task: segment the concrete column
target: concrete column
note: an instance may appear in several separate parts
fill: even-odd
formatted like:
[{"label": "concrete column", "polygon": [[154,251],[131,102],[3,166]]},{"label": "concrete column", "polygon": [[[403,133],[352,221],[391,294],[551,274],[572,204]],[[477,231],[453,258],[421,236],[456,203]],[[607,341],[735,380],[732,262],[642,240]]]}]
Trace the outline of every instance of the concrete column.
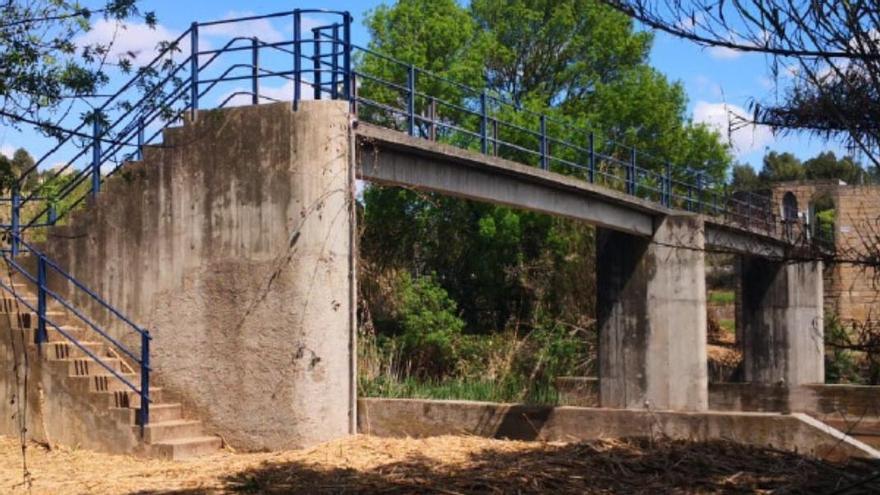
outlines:
[{"label": "concrete column", "polygon": [[666,409],[699,411],[708,409],[706,337],[706,308],[704,235],[703,222],[694,216],[666,217],[657,225],[652,240],[599,228],[597,262],[598,314],[600,334],[600,402],[603,407]]},{"label": "concrete column", "polygon": [[745,380],[752,383],[773,384],[783,382],[790,386],[824,382],[823,305],[823,279],[821,262],[802,262],[796,263],[778,262],[756,257],[743,257],[740,268],[742,293],[741,312]]}]

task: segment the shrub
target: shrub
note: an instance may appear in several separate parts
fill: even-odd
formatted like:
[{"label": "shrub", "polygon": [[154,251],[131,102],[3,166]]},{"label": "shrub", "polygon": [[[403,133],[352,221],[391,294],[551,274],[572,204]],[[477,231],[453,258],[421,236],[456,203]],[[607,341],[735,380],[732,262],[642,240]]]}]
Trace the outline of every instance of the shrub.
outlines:
[{"label": "shrub", "polygon": [[401,338],[402,352],[406,359],[410,360],[413,368],[424,374],[438,376],[446,375],[455,363],[455,343],[464,326],[464,321],[456,315],[457,305],[443,288],[438,285],[432,276],[426,276],[413,279],[407,272],[399,277],[396,289],[399,303],[396,315],[400,323],[402,331]]}]

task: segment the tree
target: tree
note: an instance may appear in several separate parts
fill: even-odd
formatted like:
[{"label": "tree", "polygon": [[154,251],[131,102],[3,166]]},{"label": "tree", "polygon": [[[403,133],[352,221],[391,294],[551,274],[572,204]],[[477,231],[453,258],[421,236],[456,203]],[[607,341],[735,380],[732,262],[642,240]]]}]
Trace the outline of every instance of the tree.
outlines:
[{"label": "tree", "polygon": [[753,121],[769,125],[781,132],[805,131],[827,139],[842,139],[859,148],[874,165],[880,165],[880,103],[880,46],[878,32],[880,13],[874,0],[794,2],[783,0],[759,0],[728,2],[721,0],[697,0],[690,2],[675,0],[652,1],[644,0],[602,0],[607,4],[651,27],[703,45],[768,55],[774,77],[783,72],[792,77],[775,77],[777,93],[783,95],[782,101],[770,103],[753,101]]},{"label": "tree", "polygon": [[19,125],[23,122],[37,123],[46,131],[56,126],[50,119],[40,118],[63,103],[69,103],[94,94],[109,81],[107,67],[114,66],[126,71],[131,69],[131,61],[125,57],[111,61],[107,60],[110,44],[98,44],[78,48],[73,40],[80,34],[88,30],[92,18],[99,16],[119,21],[141,16],[149,26],[155,26],[156,19],[153,13],[140,13],[134,0],[108,0],[99,8],[91,9],[78,3],[50,0],[30,1],[9,1],[0,3],[0,123]]},{"label": "tree", "polygon": [[805,179],[805,171],[799,159],[789,152],[779,153],[771,150],[763,159],[763,167],[759,175],[760,180],[764,182],[780,182],[800,180]]},{"label": "tree", "polygon": [[821,153],[815,157],[805,161],[803,165],[805,172],[806,178],[811,180],[828,179],[834,179],[843,181],[849,184],[858,184],[864,180],[865,172],[857,162],[850,156],[845,156],[838,159],[833,151],[829,151]]},{"label": "tree", "polygon": [[[591,0],[540,1],[536,0],[474,0],[467,9],[450,0],[404,0],[372,11],[366,22],[372,36],[370,47],[404,61],[422,64],[443,76],[502,97],[526,109],[547,114],[572,126],[570,142],[585,142],[587,129],[594,130],[607,151],[628,153],[628,149],[611,144],[611,140],[629,144],[656,156],[657,160],[644,159],[640,167],[660,169],[668,159],[681,174],[685,164],[706,170],[719,179],[724,177],[731,157],[716,133],[686,119],[686,99],[681,85],[672,83],[646,63],[652,36],[636,32],[631,20]],[[382,271],[406,270],[416,277],[430,275],[457,304],[469,332],[486,333],[512,326],[548,326],[561,321],[586,327],[594,310],[594,230],[574,221],[431,194],[369,186],[363,196],[365,228],[362,241],[363,265]],[[370,73],[382,74],[399,83],[405,80],[405,73],[377,57],[366,56],[358,62],[367,66]],[[360,94],[404,109],[403,95],[398,91],[383,92],[363,81]],[[474,96],[439,82],[435,92],[454,105],[473,107]],[[507,107],[504,119],[537,129],[535,116]],[[504,149],[501,155],[527,162],[529,158]],[[521,144],[534,137],[512,134],[506,138]],[[418,85],[435,84],[427,77],[418,79]],[[424,112],[423,99],[416,100],[416,111]]]},{"label": "tree", "polygon": [[736,164],[732,166],[731,173],[731,186],[734,191],[753,191],[760,188],[762,183],[754,169],[749,164]]}]

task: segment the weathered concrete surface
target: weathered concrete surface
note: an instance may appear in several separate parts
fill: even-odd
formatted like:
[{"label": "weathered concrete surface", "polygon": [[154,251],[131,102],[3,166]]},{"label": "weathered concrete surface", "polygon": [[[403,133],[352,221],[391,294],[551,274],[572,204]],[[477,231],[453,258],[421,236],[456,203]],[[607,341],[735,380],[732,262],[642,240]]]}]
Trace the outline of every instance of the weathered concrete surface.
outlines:
[{"label": "weathered concrete surface", "polygon": [[[490,202],[583,220],[598,226],[639,236],[653,236],[652,223],[667,215],[681,214],[653,202],[587,182],[581,178],[546,171],[507,160],[412,136],[386,128],[360,122],[356,126],[358,175],[362,179],[384,184],[427,190],[474,200]],[[722,217],[703,216],[706,227],[705,246],[749,254],[776,255],[783,253],[785,244],[772,233],[752,231]]]},{"label": "weathered concrete surface", "polygon": [[360,399],[358,410],[359,433],[393,437],[423,437],[443,435],[468,435],[525,440],[556,441],[577,441],[605,438],[668,436],[672,438],[701,441],[723,439],[751,445],[772,447],[830,459],[854,457],[880,458],[880,452],[802,414],[781,415],[777,414],[753,413],[643,411],[562,407],[527,406],[479,402],[394,399]]},{"label": "weathered concrete surface", "polygon": [[[296,113],[285,103],[199,113],[196,123],[166,131],[163,148],[147,148],[144,163],[130,165],[99,194],[97,204],[76,213],[68,226],[51,229],[45,251],[53,259],[153,333],[155,380],[202,417],[211,432],[221,434],[233,447],[247,449],[277,449],[304,446],[350,433],[351,393],[351,274],[353,266],[350,213],[353,186],[349,175],[350,123],[345,102],[303,102]],[[92,315],[102,315],[98,308],[82,297],[75,298]],[[70,296],[70,288],[58,280],[50,280],[58,292]],[[121,328],[113,328],[118,336],[131,337]]]},{"label": "weathered concrete surface", "polygon": [[791,386],[824,382],[823,297],[822,262],[778,262],[756,257],[741,257],[740,266],[742,300],[740,304],[744,364],[744,377],[746,382],[770,384],[782,382]]},{"label": "weathered concrete surface", "polygon": [[15,437],[21,434],[21,428],[26,428],[29,439],[52,444],[59,444],[117,454],[130,454],[140,449],[140,443],[130,424],[115,416],[105,403],[96,400],[96,394],[90,394],[87,387],[78,390],[66,387],[70,364],[66,362],[50,362],[37,352],[36,347],[30,343],[33,334],[23,332],[11,325],[7,314],[0,317],[0,387],[4,395],[0,403],[0,434]]},{"label": "weathered concrete surface", "polygon": [[359,122],[357,131],[358,137],[358,174],[360,178],[383,184],[417,188],[475,200],[494,203],[577,219],[636,235],[649,236],[653,233],[652,218],[659,213],[655,204],[590,184],[584,180],[546,171],[499,158],[471,152],[453,146],[412,137],[399,132]]},{"label": "weathered concrete surface", "polygon": [[[836,384],[814,384],[790,387],[782,384],[723,383],[710,383],[708,388],[709,392],[709,409],[713,411],[739,411],[762,412],[804,412],[822,419],[830,417],[837,418],[880,418],[880,386],[871,386]],[[559,403],[566,406],[599,407],[598,390],[599,386],[598,377],[557,377],[554,384],[559,394]]]},{"label": "weathered concrete surface", "polygon": [[597,303],[600,334],[599,353],[600,399],[603,407],[665,409],[700,411],[708,408],[706,336],[706,304],[703,224],[698,216],[668,217],[659,224],[651,241],[604,229],[599,229],[597,245]]}]

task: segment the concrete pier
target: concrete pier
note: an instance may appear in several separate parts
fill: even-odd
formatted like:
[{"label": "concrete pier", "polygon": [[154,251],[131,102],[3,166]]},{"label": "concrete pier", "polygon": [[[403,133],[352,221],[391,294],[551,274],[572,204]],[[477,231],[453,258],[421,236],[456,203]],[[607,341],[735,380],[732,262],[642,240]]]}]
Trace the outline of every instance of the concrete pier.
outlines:
[{"label": "concrete pier", "polygon": [[744,361],[744,377],[747,382],[766,384],[785,383],[791,386],[824,382],[823,303],[822,263],[818,261],[804,262],[780,262],[757,257],[744,256],[740,263],[742,301],[740,305]]},{"label": "concrete pier", "polygon": [[600,400],[603,407],[664,409],[699,411],[708,409],[706,337],[706,302],[704,253],[705,235],[702,221],[696,216],[666,217],[659,222],[651,239],[633,236],[605,229],[598,230],[597,276],[598,318],[600,333]]}]

